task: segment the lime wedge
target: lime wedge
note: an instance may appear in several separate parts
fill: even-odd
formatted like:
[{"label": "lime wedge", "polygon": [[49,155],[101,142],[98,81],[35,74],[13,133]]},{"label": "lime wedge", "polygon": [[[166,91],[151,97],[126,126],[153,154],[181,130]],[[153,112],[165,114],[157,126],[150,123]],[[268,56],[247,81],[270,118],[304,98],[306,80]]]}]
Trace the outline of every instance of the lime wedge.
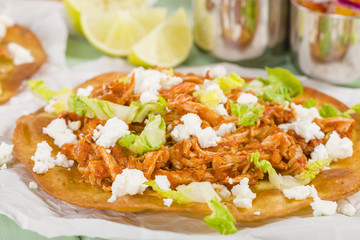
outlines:
[{"label": "lime wedge", "polygon": [[216,23],[214,14],[206,9],[207,4],[207,0],[196,0],[194,3],[194,10],[193,8],[194,14],[194,39],[196,44],[201,48],[208,51],[213,49],[215,46],[215,36],[216,32],[215,31],[216,27],[215,25]]},{"label": "lime wedge", "polygon": [[96,11],[98,12],[88,11],[82,14],[80,22],[85,36],[92,45],[100,51],[113,56],[126,56],[130,53],[130,49],[140,40],[159,24],[164,21],[167,12],[165,8],[153,8],[149,9],[141,9],[110,11],[109,12],[103,11]]},{"label": "lime wedge", "polygon": [[173,67],[180,64],[182,62],[188,57],[193,43],[190,26],[186,12],[184,8],[180,8],[166,21],[160,24],[141,40],[132,48],[129,57],[129,61],[134,64],[148,67],[150,66]]},{"label": "lime wedge", "polygon": [[122,9],[137,8],[144,7],[148,5],[148,0],[64,0],[65,9],[68,15],[76,30],[83,34],[82,28],[80,22],[80,18],[83,12],[90,11],[110,11]]}]

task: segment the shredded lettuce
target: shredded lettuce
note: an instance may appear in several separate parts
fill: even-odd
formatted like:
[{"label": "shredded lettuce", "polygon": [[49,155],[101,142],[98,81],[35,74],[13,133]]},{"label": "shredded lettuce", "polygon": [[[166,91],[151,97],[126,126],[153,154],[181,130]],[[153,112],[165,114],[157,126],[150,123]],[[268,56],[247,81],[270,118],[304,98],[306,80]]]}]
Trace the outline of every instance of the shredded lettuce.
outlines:
[{"label": "shredded lettuce", "polygon": [[208,204],[209,206],[213,211],[211,215],[207,216],[204,218],[204,222],[210,227],[216,230],[221,234],[224,235],[233,234],[237,232],[237,230],[235,226],[236,221],[226,206],[219,201],[215,196]]},{"label": "shredded lettuce", "polygon": [[360,103],[359,103],[357,104],[356,104],[353,106],[352,107],[349,111],[346,112],[350,113],[355,113],[355,112],[360,114]]},{"label": "shredded lettuce", "polygon": [[158,150],[162,145],[164,145],[166,140],[165,137],[166,131],[165,133],[166,125],[164,119],[159,115],[153,116],[149,115],[149,121],[139,136],[133,133],[126,135],[118,140],[119,145],[123,147],[127,148],[133,152],[139,154],[143,154],[150,151],[154,150]]},{"label": "shredded lettuce", "polygon": [[202,202],[207,203],[211,210],[213,211],[211,215],[205,217],[204,222],[210,227],[218,231],[219,233],[224,235],[236,233],[237,231],[235,225],[236,221],[229,211],[227,207],[220,202],[220,197],[217,195],[212,186],[209,182],[194,182],[188,185],[182,185],[178,186],[176,190],[164,190],[159,187],[154,180],[143,183],[146,185],[151,186],[154,191],[158,193],[165,198],[170,198],[180,204],[186,204],[192,202]]},{"label": "shredded lettuce", "polygon": [[303,92],[303,87],[301,83],[290,71],[280,68],[266,68],[266,69],[268,73],[268,81],[271,83],[277,83],[281,82],[286,88],[288,91],[290,97],[295,97],[301,95]]},{"label": "shredded lettuce", "polygon": [[70,94],[73,92],[71,90],[67,88],[59,90],[60,91],[53,91],[46,86],[43,79],[38,79],[40,80],[29,80],[27,83],[33,93],[44,100],[49,101],[55,96],[58,95],[62,95],[67,93]]},{"label": "shredded lettuce", "polygon": [[190,199],[194,202],[199,202],[206,203],[208,202],[215,197],[220,200],[222,200],[221,199],[215,191],[210,182],[193,182],[187,185],[179,185],[176,189],[180,191]]},{"label": "shredded lettuce", "polygon": [[309,169],[307,170],[302,172],[298,175],[295,177],[306,182],[307,183],[311,182],[313,180],[323,167],[327,166],[332,160],[333,159],[329,158],[327,159],[322,160],[318,160],[311,162],[307,163],[306,166]]},{"label": "shredded lettuce", "polygon": [[263,160],[259,161],[260,155],[259,151],[255,151],[257,152],[251,153],[251,157],[250,162],[253,162],[255,166],[256,166],[262,170],[264,172],[262,173],[276,174],[276,173],[275,169],[274,169],[269,161],[265,160]]},{"label": "shredded lettuce", "polygon": [[348,113],[344,112],[344,113],[341,112],[337,109],[327,104],[323,104],[319,110],[319,113],[322,118],[336,117],[351,118],[351,117]]},{"label": "shredded lettuce", "polygon": [[308,98],[310,99],[307,99],[305,103],[303,105],[304,108],[306,108],[310,109],[311,107],[315,107],[317,103],[313,98]]},{"label": "shredded lettuce", "polygon": [[81,116],[85,115],[90,118],[96,117],[103,120],[107,120],[115,116],[120,119],[127,123],[131,123],[138,109],[136,106],[125,106],[117,104],[111,102],[89,97],[83,96],[69,96],[68,102],[69,110],[72,111]]},{"label": "shredded lettuce", "polygon": [[159,95],[159,100],[156,102],[151,102],[144,104],[139,103],[141,102],[132,102],[130,106],[137,107],[138,109],[136,114],[133,120],[133,122],[143,122],[146,117],[150,114],[160,114],[166,111],[167,103],[167,102],[164,98]]},{"label": "shredded lettuce", "polygon": [[303,94],[303,88],[301,82],[290,72],[284,69],[278,68],[270,69],[272,68],[266,68],[268,75],[268,79],[258,78],[264,85],[259,92],[258,97],[265,101],[269,101],[276,102],[281,104],[285,104],[287,102],[291,101],[291,98]]},{"label": "shredded lettuce", "polygon": [[221,100],[222,99],[220,95],[216,90],[208,91],[207,91],[203,89],[195,92],[194,92],[193,96],[197,97],[201,104],[202,104],[212,109],[215,109],[219,104]]},{"label": "shredded lettuce", "polygon": [[129,77],[127,76],[125,76],[120,78],[119,77],[118,82],[122,82],[127,83],[129,79]]},{"label": "shredded lettuce", "polygon": [[263,116],[264,107],[265,106],[260,104],[256,104],[251,107],[250,107],[246,105],[235,104],[231,101],[230,103],[231,111],[234,116],[238,117],[238,124],[244,126],[253,126],[258,120],[258,118]]},{"label": "shredded lettuce", "polygon": [[151,180],[153,181],[148,181],[143,184],[150,186],[151,186],[154,191],[158,193],[162,196],[166,198],[170,198],[180,204],[186,204],[191,202],[191,200],[185,195],[180,191],[176,190],[166,190],[160,189],[160,187],[156,184],[155,180]]},{"label": "shredded lettuce", "polygon": [[257,152],[251,154],[251,158],[250,161],[254,163],[254,165],[261,169],[264,173],[268,173],[270,182],[273,186],[274,188],[279,189],[285,189],[301,185],[305,185],[306,184],[303,180],[297,179],[292,176],[288,176],[288,175],[283,176],[279,174],[278,175],[275,169],[274,169],[269,161],[265,160],[259,160],[260,158],[260,154],[257,150]]},{"label": "shredded lettuce", "polygon": [[212,228],[218,231],[222,234],[231,234],[237,232],[235,225],[236,221],[231,214],[226,206],[221,203],[221,199],[215,191],[210,182],[193,182],[187,185],[179,185],[176,189],[181,192],[186,196],[193,202],[198,202],[207,203],[209,207],[213,211],[211,215],[205,217],[204,220],[207,225]]},{"label": "shredded lettuce", "polygon": [[239,88],[243,86],[245,82],[241,77],[234,73],[232,73],[228,76],[220,78],[216,78],[216,82],[220,87],[220,88],[224,93],[225,95],[230,93],[234,88]]}]

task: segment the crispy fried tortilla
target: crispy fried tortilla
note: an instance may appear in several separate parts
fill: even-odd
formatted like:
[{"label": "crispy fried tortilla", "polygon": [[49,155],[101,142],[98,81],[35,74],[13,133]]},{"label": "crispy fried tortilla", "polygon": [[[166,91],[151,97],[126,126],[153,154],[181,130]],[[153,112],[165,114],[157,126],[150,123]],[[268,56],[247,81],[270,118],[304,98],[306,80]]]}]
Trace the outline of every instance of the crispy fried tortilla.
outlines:
[{"label": "crispy fried tortilla", "polygon": [[0,79],[0,83],[2,91],[0,95],[0,104],[7,102],[12,96],[16,94],[22,82],[36,72],[46,60],[46,54],[41,45],[37,37],[28,29],[24,27],[17,25],[8,28],[6,36],[0,40],[0,49],[7,46],[7,44],[12,42],[16,43],[29,50],[34,58],[34,62],[18,65],[14,65],[10,59],[0,58]]},{"label": "crispy fried tortilla", "polygon": [[[101,187],[93,186],[82,181],[82,176],[74,165],[70,171],[62,167],[57,167],[40,176],[32,171],[34,163],[31,159],[35,152],[38,143],[45,140],[57,151],[61,150],[54,143],[51,138],[43,133],[42,128],[47,126],[54,118],[41,109],[35,113],[22,117],[17,121],[17,125],[13,135],[14,151],[17,157],[32,173],[35,178],[42,188],[51,195],[57,198],[76,205],[87,208],[110,209],[121,211],[137,211],[146,209],[150,209],[160,211],[187,212],[201,215],[210,214],[211,211],[205,203],[193,203],[181,205],[174,202],[170,207],[164,206],[163,197],[148,188],[144,194],[131,196],[127,195],[119,198],[113,203],[106,202],[111,197],[111,192],[104,192]],[[356,123],[352,137],[354,145],[354,153],[352,157],[340,160],[331,164],[331,169],[322,171],[312,182],[317,190],[320,198],[326,200],[338,200],[346,197],[360,190],[360,116],[355,116]],[[237,208],[230,202],[225,203],[237,221],[252,221],[274,217],[282,216],[299,210],[309,205],[313,199],[297,200],[299,201],[286,199],[281,190],[266,190],[258,192],[251,209],[241,209]],[[297,98],[295,102],[302,102],[306,99],[311,97],[320,103],[326,103],[335,107],[342,111],[348,109],[345,105],[333,98],[313,89],[305,87],[303,96]],[[125,74],[113,72],[101,75],[90,80],[79,87],[85,87],[89,85],[99,84],[117,79]],[[257,211],[261,211],[261,215],[253,215]]]}]

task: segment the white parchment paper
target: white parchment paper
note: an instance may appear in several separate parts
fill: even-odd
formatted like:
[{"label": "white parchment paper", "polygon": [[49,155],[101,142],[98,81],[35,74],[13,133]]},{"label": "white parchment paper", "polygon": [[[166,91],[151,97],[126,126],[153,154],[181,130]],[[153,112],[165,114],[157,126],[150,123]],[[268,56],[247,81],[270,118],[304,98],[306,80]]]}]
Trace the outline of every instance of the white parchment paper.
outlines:
[{"label": "white parchment paper", "polygon": [[[29,182],[34,180],[31,174],[19,163],[15,162],[6,170],[0,170],[0,213],[8,216],[23,228],[34,231],[48,237],[82,235],[93,237],[98,237],[120,239],[254,239],[354,239],[360,235],[360,213],[351,218],[340,214],[327,217],[313,217],[311,209],[305,209],[290,216],[251,223],[237,223],[239,232],[233,235],[221,236],[206,226],[201,217],[188,214],[170,213],[143,211],[136,213],[123,213],[109,210],[87,209],[81,208],[56,199],[45,193],[42,189],[30,190],[28,186]],[[123,60],[106,57],[74,67],[70,69],[66,67],[64,54],[67,34],[67,30],[64,22],[62,5],[41,1],[41,6],[37,2],[11,1],[10,7],[5,10],[19,22],[31,28],[40,38],[49,56],[49,61],[35,77],[44,78],[48,86],[55,90],[67,87],[73,87],[98,74],[110,71],[129,71],[133,67]],[[0,128],[0,136],[5,136],[10,139],[17,118],[22,115],[36,110],[45,103],[31,94],[28,88],[24,85],[18,94],[7,104],[0,106],[1,123]],[[311,86],[335,97],[347,104],[351,105],[360,101],[360,90],[337,87],[324,83],[313,81],[302,77],[301,79],[305,85]],[[264,70],[242,68],[236,65],[223,63],[229,73],[234,72],[247,77],[266,76]],[[201,73],[209,66],[181,68],[180,71]],[[347,199],[360,210],[360,193]]]}]

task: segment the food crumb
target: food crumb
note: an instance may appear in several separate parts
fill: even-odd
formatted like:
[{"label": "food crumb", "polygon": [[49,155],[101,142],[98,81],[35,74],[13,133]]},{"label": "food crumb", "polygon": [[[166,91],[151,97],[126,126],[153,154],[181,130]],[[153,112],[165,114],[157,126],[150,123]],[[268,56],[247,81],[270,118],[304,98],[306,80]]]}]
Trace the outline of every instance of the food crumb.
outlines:
[{"label": "food crumb", "polygon": [[170,207],[173,201],[173,199],[167,198],[168,199],[163,199],[164,203],[165,206]]},{"label": "food crumb", "polygon": [[252,214],[259,216],[260,215],[260,211],[256,211]]},{"label": "food crumb", "polygon": [[37,190],[38,188],[38,186],[36,182],[32,181],[29,183],[29,189],[33,190]]}]

